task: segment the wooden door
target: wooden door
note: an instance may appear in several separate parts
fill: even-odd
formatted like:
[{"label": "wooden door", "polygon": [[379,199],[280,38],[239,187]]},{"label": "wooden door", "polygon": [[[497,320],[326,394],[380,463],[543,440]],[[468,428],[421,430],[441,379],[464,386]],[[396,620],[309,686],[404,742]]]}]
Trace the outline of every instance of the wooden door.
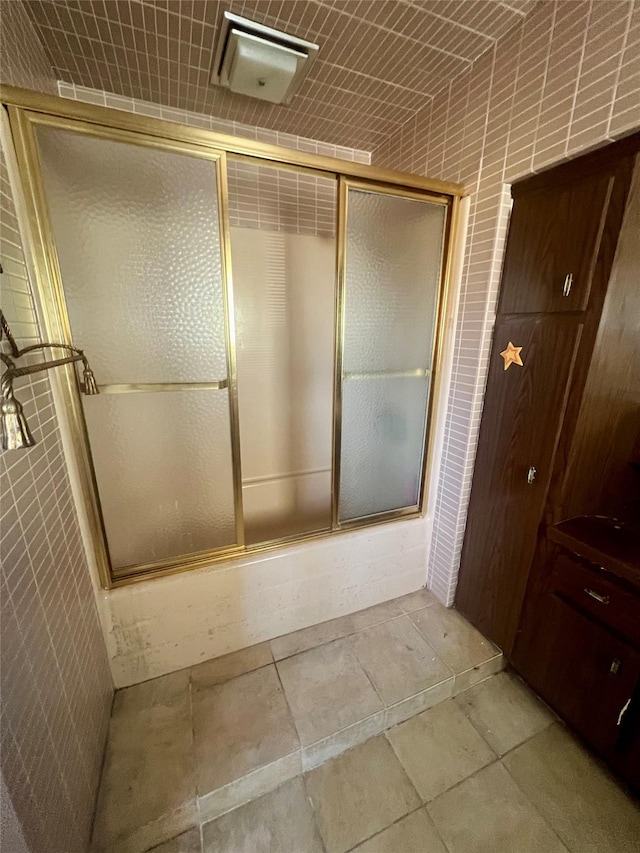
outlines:
[{"label": "wooden door", "polygon": [[588,302],[595,263],[614,179],[609,173],[597,173],[555,188],[551,191],[547,188],[516,198],[512,218],[504,266],[499,311],[503,313],[528,313],[585,310]]},{"label": "wooden door", "polygon": [[[509,654],[516,630],[546,493],[582,324],[580,316],[559,314],[499,317],[495,327],[486,394],[485,414],[482,421],[456,600],[456,605],[476,627]],[[521,348],[522,367],[514,363],[505,371],[501,354],[509,343]]]}]

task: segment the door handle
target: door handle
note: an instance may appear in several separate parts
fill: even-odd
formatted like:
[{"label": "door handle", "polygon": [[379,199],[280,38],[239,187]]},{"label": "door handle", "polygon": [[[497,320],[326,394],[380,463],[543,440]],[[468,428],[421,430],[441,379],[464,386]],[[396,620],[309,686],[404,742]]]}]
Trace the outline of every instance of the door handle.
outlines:
[{"label": "door handle", "polygon": [[571,291],[573,280],[573,273],[568,273],[565,278],[563,288],[563,296],[568,297]]},{"label": "door handle", "polygon": [[620,711],[617,722],[617,726],[621,725],[624,717],[630,705],[631,701],[631,696],[626,702]]},{"label": "door handle", "polygon": [[530,466],[528,470],[527,477],[527,481],[528,485],[532,485],[536,477],[537,471],[536,466]]},{"label": "door handle", "polygon": [[608,604],[610,599],[608,595],[603,595],[589,588],[584,588],[584,592],[593,599],[597,601],[602,604]]}]

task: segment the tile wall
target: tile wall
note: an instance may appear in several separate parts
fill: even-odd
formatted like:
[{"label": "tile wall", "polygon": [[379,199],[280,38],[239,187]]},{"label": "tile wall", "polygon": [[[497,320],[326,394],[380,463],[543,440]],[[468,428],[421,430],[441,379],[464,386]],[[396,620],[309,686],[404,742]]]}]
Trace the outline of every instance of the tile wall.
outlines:
[{"label": "tile wall", "polygon": [[451,603],[454,597],[474,461],[510,205],[510,182],[640,128],[640,3],[626,0],[583,0],[542,3],[488,52],[372,154],[374,164],[465,183],[473,194],[458,319],[453,371],[434,529],[429,562],[429,585],[443,602]]},{"label": "tile wall", "polygon": [[319,235],[331,237],[335,235],[337,181],[327,177],[319,177],[311,173],[295,172],[270,166],[261,166],[254,163],[228,160],[229,206],[230,222],[232,226],[315,236]]},{"label": "tile wall", "polygon": [[[60,79],[128,96],[319,139],[335,140],[368,150],[386,137],[447,82],[465,69],[535,5],[535,0],[511,0],[507,3],[482,0],[431,0],[427,3],[411,2],[343,0],[175,0],[168,2],[94,0],[26,0],[25,4]],[[281,105],[235,95],[228,90],[210,85],[212,56],[219,32],[222,14],[227,10],[321,45],[319,55],[291,105]]]},{"label": "tile wall", "polygon": [[[113,693],[112,682],[89,572],[87,568],[48,378],[40,374],[31,381],[19,380],[17,391],[38,444],[27,451],[6,451],[0,455],[2,554],[0,580],[2,627],[0,662],[2,689],[1,753],[3,785],[31,853],[81,853],[88,845]],[[3,268],[1,305],[21,347],[40,341],[40,337],[4,154],[0,154],[0,258]],[[0,4],[0,77],[4,82],[54,93],[55,81],[30,22],[19,3]]]}]

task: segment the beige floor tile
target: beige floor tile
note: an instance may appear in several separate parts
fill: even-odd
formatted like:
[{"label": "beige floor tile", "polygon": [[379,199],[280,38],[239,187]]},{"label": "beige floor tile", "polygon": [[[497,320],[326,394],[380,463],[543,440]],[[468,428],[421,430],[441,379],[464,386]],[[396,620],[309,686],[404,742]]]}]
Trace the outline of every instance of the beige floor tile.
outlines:
[{"label": "beige floor tile", "polygon": [[385,710],[385,729],[393,727],[452,697],[453,691],[454,679],[451,677],[445,681],[440,682],[432,687],[404,700],[389,706]]},{"label": "beige floor tile", "polygon": [[347,627],[346,634],[350,634],[359,631],[401,615],[402,612],[395,600],[391,600],[354,613],[341,618]]},{"label": "beige floor tile", "polygon": [[404,596],[395,600],[404,613],[409,613],[432,605],[438,602],[436,598],[428,589],[421,589],[417,591]]},{"label": "beige floor tile", "polygon": [[191,668],[190,673],[192,684],[199,689],[226,681],[230,679],[272,663],[273,661],[269,643],[261,643],[218,658],[206,661]]},{"label": "beige floor tile", "polygon": [[345,636],[345,632],[341,620],[337,619],[326,622],[279,637],[270,642],[271,650],[275,661],[279,661],[326,643]]},{"label": "beige floor tile", "polygon": [[456,673],[453,692],[454,696],[462,692],[496,674],[504,669],[507,663],[502,653],[498,652],[495,656],[470,668]]},{"label": "beige floor tile", "polygon": [[348,751],[306,774],[306,786],[315,808],[316,816],[327,853],[343,853],[419,806],[420,800],[388,743],[383,736],[378,736]]},{"label": "beige floor tile", "polygon": [[495,755],[480,736],[454,701],[449,700],[426,711],[389,731],[387,735],[397,755],[423,800],[428,802],[495,759]]},{"label": "beige floor tile", "polygon": [[382,709],[382,703],[357,659],[347,639],[340,639],[278,662],[277,666],[302,745],[307,746]]},{"label": "beige floor tile", "polygon": [[195,827],[190,830],[148,851],[148,853],[201,853],[202,849],[200,831],[200,827]]},{"label": "beige floor tile", "polygon": [[274,664],[202,690],[193,690],[193,720],[198,792],[202,796],[298,749],[299,743],[286,700]]},{"label": "beige floor tile", "polygon": [[467,779],[457,787],[441,795],[427,807],[435,825],[451,853],[566,853],[566,848],[499,763],[495,763]]},{"label": "beige floor tile", "polygon": [[500,673],[473,687],[458,696],[456,701],[477,729],[497,754],[502,755],[550,725],[555,719],[553,715],[528,687],[511,671]]},{"label": "beige floor tile", "polygon": [[517,783],[573,853],[636,853],[640,848],[640,808],[637,802],[630,799],[595,759],[571,737],[561,724],[555,723],[506,756],[503,762]]},{"label": "beige floor tile", "polygon": [[295,778],[277,789],[203,826],[204,853],[323,853],[322,843],[316,826],[312,809],[301,778]]},{"label": "beige floor tile", "polygon": [[450,608],[446,608],[439,604],[434,605],[409,614],[411,619],[442,660],[457,673],[475,666],[495,656],[499,650],[463,618],[459,612]]},{"label": "beige floor tile", "polygon": [[297,750],[211,792],[198,800],[198,810],[201,822],[207,822],[213,820],[226,813],[274,790],[291,779],[302,774],[301,752]]},{"label": "beige floor tile", "polygon": [[358,612],[297,631],[272,640],[270,644],[274,659],[278,661],[307,650],[343,637],[400,615],[402,611],[394,601],[389,601]]},{"label": "beige floor tile", "polygon": [[[196,781],[193,758],[193,746],[188,677],[184,670],[116,692],[94,826],[94,844],[97,849],[115,848],[124,850],[133,836],[149,838],[149,847],[189,828],[195,816]],[[143,831],[145,826],[150,826],[148,834]]]},{"label": "beige floor tile", "polygon": [[349,749],[383,732],[386,727],[386,710],[381,710],[353,724],[346,727],[331,735],[308,746],[302,748],[302,766],[304,771],[310,770]]},{"label": "beige floor tile", "polygon": [[438,657],[407,616],[402,616],[352,635],[349,640],[359,660],[385,703],[389,705],[411,696],[451,677],[452,672]]},{"label": "beige floor tile", "polygon": [[351,853],[447,853],[446,849],[424,807],[403,818],[372,838],[355,848]]}]

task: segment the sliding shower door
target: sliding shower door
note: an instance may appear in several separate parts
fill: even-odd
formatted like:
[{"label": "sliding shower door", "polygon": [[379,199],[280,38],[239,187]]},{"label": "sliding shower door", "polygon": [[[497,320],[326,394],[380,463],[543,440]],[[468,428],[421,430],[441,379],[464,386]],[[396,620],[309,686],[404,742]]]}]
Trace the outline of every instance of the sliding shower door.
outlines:
[{"label": "sliding shower door", "polygon": [[62,283],[62,297],[72,343],[87,350],[101,394],[83,398],[84,419],[112,570],[116,573],[173,564],[195,554],[237,547],[243,543],[237,448],[233,442],[234,381],[221,228],[221,155],[192,146],[163,143],[129,133],[104,131],[67,123],[67,130],[36,122],[34,129],[45,201]]},{"label": "sliding shower door", "polygon": [[458,220],[457,186],[341,160],[55,98],[10,91],[9,116],[21,176],[45,339],[85,349],[100,392],[97,396],[80,395],[76,371],[59,366],[53,388],[69,441],[87,528],[94,543],[97,569],[105,586],[201,566],[298,541],[422,513],[431,444],[429,422],[435,402],[445,287],[452,256],[450,235]]},{"label": "sliding shower door", "polygon": [[299,169],[286,169],[260,162],[229,157],[228,165],[230,225],[237,341],[237,361],[245,536],[249,545],[331,529],[331,477],[332,457],[337,178]]},{"label": "sliding shower door", "polygon": [[338,420],[335,465],[338,497],[334,522],[344,524],[370,517],[418,512],[423,487],[426,428],[428,416],[447,211],[446,199],[422,197],[399,189],[376,188],[344,180],[341,187],[344,228],[338,362],[336,366],[336,383]]}]

